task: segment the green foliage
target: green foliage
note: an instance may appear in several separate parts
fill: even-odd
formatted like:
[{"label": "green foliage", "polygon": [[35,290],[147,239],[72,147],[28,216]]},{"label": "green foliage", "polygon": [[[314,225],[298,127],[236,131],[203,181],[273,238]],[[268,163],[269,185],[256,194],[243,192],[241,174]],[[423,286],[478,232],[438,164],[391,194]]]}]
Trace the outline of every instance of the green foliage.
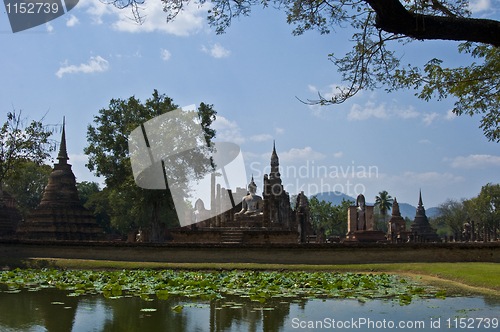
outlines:
[{"label": "green foliage", "polygon": [[118,221],[111,223],[111,215],[110,215],[113,211],[110,206],[108,196],[109,188],[104,188],[104,189],[90,194],[85,202],[84,207],[93,212],[96,221],[100,226],[104,228],[105,233],[109,234],[116,230],[121,234],[126,234],[129,226],[127,223],[124,228],[122,224],[121,226]]},{"label": "green foliage", "polygon": [[[223,271],[203,272],[192,272],[165,270],[161,271],[145,270],[124,270],[115,272],[70,270],[62,271],[53,269],[29,270],[16,269],[12,271],[0,271],[0,283],[7,284],[10,291],[15,291],[22,287],[35,291],[44,288],[55,288],[72,291],[68,296],[76,296],[98,292],[109,298],[118,298],[128,294],[140,297],[146,301],[151,301],[150,295],[155,295],[159,299],[166,299],[170,296],[182,296],[205,299],[223,299],[225,294],[247,297],[256,302],[264,303],[272,297],[299,297],[308,296],[308,298],[353,298],[363,301],[380,298],[399,298],[401,305],[408,304],[416,297],[434,297],[438,290],[431,287],[419,285],[405,281],[394,275],[378,274],[314,272],[310,273],[302,271],[294,272]],[[183,308],[179,305],[171,310],[181,312]]]},{"label": "green foliage", "polygon": [[489,183],[482,187],[481,191],[477,197],[473,198],[465,204],[472,218],[485,224],[491,229],[493,227],[499,227],[500,221],[500,184],[494,184]]},{"label": "green foliage", "polygon": [[386,190],[379,192],[379,194],[376,198],[375,207],[377,207],[380,212],[382,216],[382,220],[385,224],[385,218],[387,214],[387,211],[391,209],[393,200],[392,198],[388,193]]},{"label": "green foliage", "polygon": [[451,199],[447,199],[445,202],[439,205],[439,215],[440,216],[436,217],[438,231],[441,229],[443,224],[448,228],[449,232],[444,233],[443,230],[441,235],[448,235],[459,236],[462,232],[463,226],[466,222],[469,215],[464,203],[465,199],[460,201]]},{"label": "green foliage", "polygon": [[9,178],[5,180],[4,186],[5,190],[11,194],[16,200],[16,206],[23,218],[27,217],[30,211],[36,207],[40,203],[52,169],[50,166],[43,164],[39,164],[29,161],[28,162],[18,163],[18,166],[16,170]]},{"label": "green foliage", "polygon": [[468,114],[466,115],[482,114],[480,127],[483,131],[485,136],[491,141],[500,142],[500,115],[499,111],[500,105],[500,49],[490,45],[467,43],[459,45],[459,52],[470,54],[474,59],[479,59],[478,63],[474,62],[470,65],[456,68],[442,68],[443,61],[434,58],[425,65],[423,70],[417,67],[411,67],[396,70],[392,88],[408,88],[421,89],[416,95],[420,98],[426,100],[436,97],[440,100],[451,96],[457,98],[453,112],[457,115]]},{"label": "green foliage", "polygon": [[385,216],[384,216],[381,214],[379,209],[374,209],[373,219],[374,221],[374,228],[377,230],[384,231],[382,232],[387,233],[388,231],[388,224],[385,219],[386,219]]},{"label": "green foliage", "polygon": [[[86,166],[98,176],[104,176],[107,189],[93,199],[89,206],[93,206],[97,211],[109,211],[109,224],[123,234],[132,226],[139,227],[162,221],[164,226],[169,227],[178,225],[174,204],[169,190],[148,190],[140,188],[135,184],[128,149],[128,138],[131,132],[145,122],[159,115],[175,110],[179,107],[174,104],[172,99],[154,90],[152,97],[144,103],[132,96],[128,100],[114,99],[110,101],[109,108],[100,110],[99,115],[94,117],[95,126],[89,125],[87,129],[88,146],[84,150],[85,154],[89,155],[89,161]],[[198,109],[198,115],[204,131],[206,142],[210,143],[215,134],[215,130],[209,128],[215,117],[216,112],[211,105],[201,103]],[[187,165],[180,161],[173,167],[177,167],[176,174],[201,173],[201,165]]]},{"label": "green foliage", "polygon": [[500,185],[488,183],[487,185],[483,186],[478,196],[467,200],[463,199],[459,201],[451,199],[447,200],[439,206],[439,215],[432,221],[433,227],[437,228],[441,235],[447,235],[460,236],[463,230],[463,225],[469,220],[474,220],[476,224],[476,228],[482,231],[484,224],[491,230],[500,226],[500,213],[498,208],[500,207]]},{"label": "green foliage", "polygon": [[0,129],[0,189],[2,183],[23,167],[23,163],[30,162],[40,165],[49,157],[49,152],[53,151],[54,147],[49,144],[49,138],[52,133],[45,128],[41,121],[33,121],[27,126],[27,119],[21,117],[21,112],[17,113],[14,111],[7,113],[7,120]]},{"label": "green foliage", "polygon": [[313,229],[317,232],[323,226],[325,230],[326,236],[344,236],[347,232],[347,208],[355,202],[343,199],[342,203],[339,205],[332,205],[332,203],[322,200],[321,203],[315,195],[309,199],[310,219]]},{"label": "green foliage", "polygon": [[99,184],[95,182],[84,181],[76,184],[81,205],[85,205],[91,195],[100,191]]}]

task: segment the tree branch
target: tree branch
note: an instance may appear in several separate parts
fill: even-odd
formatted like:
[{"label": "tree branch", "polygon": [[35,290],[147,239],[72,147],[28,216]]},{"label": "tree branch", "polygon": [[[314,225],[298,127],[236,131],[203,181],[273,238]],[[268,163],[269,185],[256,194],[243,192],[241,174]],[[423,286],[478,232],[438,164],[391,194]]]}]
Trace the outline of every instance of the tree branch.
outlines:
[{"label": "tree branch", "polygon": [[430,40],[435,39],[477,42],[489,44],[497,47],[500,46],[500,22],[494,20],[484,19],[475,19],[460,17],[454,17],[423,15],[413,13],[405,9],[403,5],[397,0],[365,0],[373,9],[377,13],[376,22],[376,27],[388,32],[404,35],[421,40]]}]

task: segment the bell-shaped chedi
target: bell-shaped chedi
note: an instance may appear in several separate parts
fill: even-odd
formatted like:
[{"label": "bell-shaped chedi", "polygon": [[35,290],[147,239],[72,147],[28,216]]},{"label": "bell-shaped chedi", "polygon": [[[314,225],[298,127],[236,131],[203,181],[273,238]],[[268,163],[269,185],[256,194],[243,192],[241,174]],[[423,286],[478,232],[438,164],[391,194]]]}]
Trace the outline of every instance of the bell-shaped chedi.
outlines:
[{"label": "bell-shaped chedi", "polygon": [[57,155],[58,163],[54,165],[54,169],[50,176],[40,204],[34,209],[26,219],[24,223],[19,225],[17,232],[19,238],[23,239],[40,240],[50,240],[95,241],[103,238],[103,229],[97,224],[92,212],[86,209],[81,205],[78,194],[75,177],[71,169],[71,165],[67,163],[68,157],[66,150],[65,130],[63,122],[63,128],[59,154]]},{"label": "bell-shaped chedi", "polygon": [[426,216],[424,206],[423,208],[421,192],[420,190],[418,208],[417,206],[416,215],[413,223],[411,226],[411,231],[422,239],[426,242],[441,242],[440,238],[437,234],[435,229],[431,226]]}]

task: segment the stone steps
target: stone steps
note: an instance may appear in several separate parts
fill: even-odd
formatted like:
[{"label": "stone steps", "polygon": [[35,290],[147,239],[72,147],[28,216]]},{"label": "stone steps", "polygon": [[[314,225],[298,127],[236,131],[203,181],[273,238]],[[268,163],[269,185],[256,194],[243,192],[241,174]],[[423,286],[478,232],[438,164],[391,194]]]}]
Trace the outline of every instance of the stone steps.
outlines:
[{"label": "stone steps", "polygon": [[221,235],[221,243],[231,243],[238,244],[242,243],[243,239],[243,232],[240,230],[231,229],[231,230],[224,231]]}]

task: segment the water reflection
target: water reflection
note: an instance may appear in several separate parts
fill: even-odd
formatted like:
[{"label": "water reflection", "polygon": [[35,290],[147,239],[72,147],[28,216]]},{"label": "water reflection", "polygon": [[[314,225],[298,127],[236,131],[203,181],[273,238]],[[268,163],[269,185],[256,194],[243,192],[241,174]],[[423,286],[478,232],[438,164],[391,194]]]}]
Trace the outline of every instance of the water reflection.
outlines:
[{"label": "water reflection", "polygon": [[[447,329],[446,320],[463,317],[471,318],[486,317],[500,319],[500,301],[498,297],[453,297],[445,299],[424,299],[412,302],[409,306],[401,306],[395,301],[383,301],[379,300],[363,303],[353,300],[278,298],[271,298],[263,304],[242,297],[228,296],[223,300],[197,301],[187,298],[171,297],[166,300],[155,299],[146,301],[138,297],[126,297],[115,299],[108,299],[99,294],[74,297],[66,296],[70,292],[53,289],[43,289],[37,292],[23,291],[16,293],[8,293],[5,286],[0,293],[0,331],[48,331],[55,332],[78,331],[201,331],[274,331],[321,330],[319,327],[326,322],[350,321],[364,319],[375,321],[423,321],[426,325],[425,330],[429,329],[432,321],[440,320],[442,329]],[[178,305],[185,306],[179,313],[171,309]],[[308,328],[309,322],[323,322],[313,328]],[[156,309],[156,311],[140,311],[146,308]],[[491,331],[476,327],[475,330]],[[365,327],[356,330],[372,330]],[[326,323],[323,328],[328,329]]]}]

